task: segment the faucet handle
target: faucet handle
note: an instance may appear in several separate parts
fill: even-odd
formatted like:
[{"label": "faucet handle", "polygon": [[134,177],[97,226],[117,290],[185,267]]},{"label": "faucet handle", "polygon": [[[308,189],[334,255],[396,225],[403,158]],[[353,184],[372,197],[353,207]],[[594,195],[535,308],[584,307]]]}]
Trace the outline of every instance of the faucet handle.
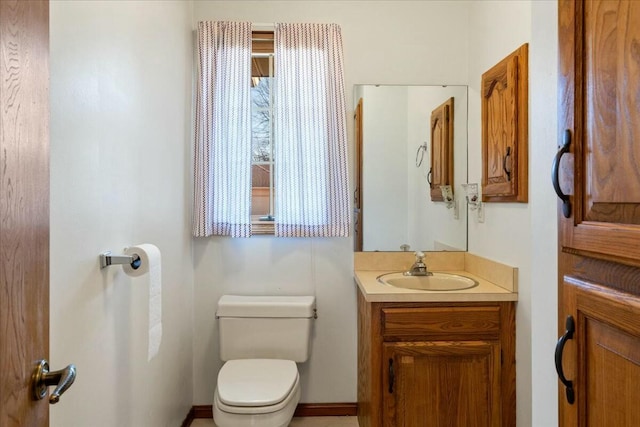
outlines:
[{"label": "faucet handle", "polygon": [[425,254],[421,251],[417,251],[414,253],[416,257],[419,261],[421,261],[425,258]]}]

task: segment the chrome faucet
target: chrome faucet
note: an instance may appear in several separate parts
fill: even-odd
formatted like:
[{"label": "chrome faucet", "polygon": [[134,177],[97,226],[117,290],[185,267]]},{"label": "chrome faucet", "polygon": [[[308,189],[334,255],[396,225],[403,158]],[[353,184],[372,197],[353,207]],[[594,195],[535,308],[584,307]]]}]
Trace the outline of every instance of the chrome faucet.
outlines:
[{"label": "chrome faucet", "polygon": [[425,255],[423,252],[419,251],[415,252],[416,260],[413,264],[408,271],[404,272],[404,275],[409,276],[430,276],[434,273],[429,272],[426,265],[424,261]]}]

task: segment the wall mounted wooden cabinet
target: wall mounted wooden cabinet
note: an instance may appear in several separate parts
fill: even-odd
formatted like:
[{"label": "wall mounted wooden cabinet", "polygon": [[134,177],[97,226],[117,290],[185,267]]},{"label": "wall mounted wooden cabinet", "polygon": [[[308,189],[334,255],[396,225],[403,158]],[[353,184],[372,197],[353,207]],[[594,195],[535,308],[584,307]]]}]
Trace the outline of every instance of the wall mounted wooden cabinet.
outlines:
[{"label": "wall mounted wooden cabinet", "polygon": [[454,168],[453,158],[454,126],[454,115],[453,117],[454,98],[452,97],[432,111],[431,116],[430,134],[431,140],[431,163],[429,175],[430,192],[432,201],[443,201],[440,185],[449,185],[453,186]]},{"label": "wall mounted wooden cabinet", "polygon": [[513,302],[446,303],[426,303],[368,302],[358,291],[358,420],[360,427],[425,426],[515,427],[516,408],[515,389],[515,310]]},{"label": "wall mounted wooden cabinet", "polygon": [[482,201],[487,202],[528,202],[528,45],[525,44],[482,75]]}]

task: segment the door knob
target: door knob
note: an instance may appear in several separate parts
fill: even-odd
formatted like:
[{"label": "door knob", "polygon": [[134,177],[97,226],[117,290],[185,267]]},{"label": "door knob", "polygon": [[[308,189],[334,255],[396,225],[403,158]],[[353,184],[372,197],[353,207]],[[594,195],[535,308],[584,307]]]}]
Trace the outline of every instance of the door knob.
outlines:
[{"label": "door knob", "polygon": [[40,400],[46,397],[48,386],[56,386],[49,398],[50,405],[58,402],[61,396],[74,382],[76,375],[76,367],[72,364],[61,370],[50,372],[47,360],[39,360],[32,376],[33,395],[36,400]]}]

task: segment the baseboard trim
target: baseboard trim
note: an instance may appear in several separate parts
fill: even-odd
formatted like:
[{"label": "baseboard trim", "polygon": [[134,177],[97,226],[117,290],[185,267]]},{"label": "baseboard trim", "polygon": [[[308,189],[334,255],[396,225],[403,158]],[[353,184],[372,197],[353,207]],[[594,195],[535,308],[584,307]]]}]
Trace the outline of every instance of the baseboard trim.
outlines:
[{"label": "baseboard trim", "polygon": [[297,406],[294,416],[299,417],[308,417],[331,416],[357,416],[357,403],[302,403]]},{"label": "baseboard trim", "polygon": [[189,427],[194,419],[195,419],[195,415],[194,408],[192,407],[186,416],[181,425],[181,427]]},{"label": "baseboard trim", "polygon": [[[299,403],[293,416],[300,417],[338,416],[357,416],[357,403]],[[191,423],[194,419],[213,419],[212,405],[194,405],[190,410],[182,424],[182,427],[189,427]]]},{"label": "baseboard trim", "polygon": [[200,418],[213,419],[212,405],[194,405],[191,410],[193,411],[194,415],[194,419],[202,419]]}]

